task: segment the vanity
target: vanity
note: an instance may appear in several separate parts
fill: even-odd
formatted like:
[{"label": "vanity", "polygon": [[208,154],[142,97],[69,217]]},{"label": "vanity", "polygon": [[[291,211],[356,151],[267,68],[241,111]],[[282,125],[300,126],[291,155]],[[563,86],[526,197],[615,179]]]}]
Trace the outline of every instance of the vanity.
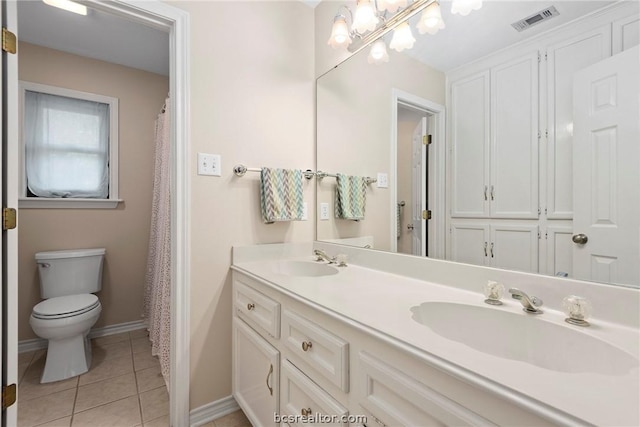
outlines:
[{"label": "vanity", "polygon": [[[253,425],[301,424],[305,417],[308,424],[385,426],[464,425],[482,426],[497,425],[639,425],[640,394],[639,369],[640,330],[637,315],[640,308],[639,290],[421,258],[319,242],[235,247],[233,253],[233,395]],[[500,306],[484,304],[483,285],[491,279],[545,299],[540,315],[525,314],[520,303],[506,294]],[[567,324],[559,304],[570,293],[592,300],[596,313],[588,328]],[[331,255],[346,254],[347,267],[315,261],[314,248]]]}]

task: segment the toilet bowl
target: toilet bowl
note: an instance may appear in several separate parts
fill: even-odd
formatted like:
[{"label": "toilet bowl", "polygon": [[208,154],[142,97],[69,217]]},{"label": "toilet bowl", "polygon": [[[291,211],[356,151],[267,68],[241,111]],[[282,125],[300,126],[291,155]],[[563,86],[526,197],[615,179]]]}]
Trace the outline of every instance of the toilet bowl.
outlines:
[{"label": "toilet bowl", "polygon": [[89,292],[98,292],[101,288],[102,261],[105,253],[105,249],[66,250],[68,251],[42,252],[35,255],[40,274],[41,294],[45,300],[34,306],[30,319],[30,324],[35,334],[48,340],[46,363],[41,379],[41,383],[59,381],[85,373],[91,368],[91,347],[88,337],[90,329],[97,321],[102,309],[98,296]]},{"label": "toilet bowl", "polygon": [[58,297],[46,300],[35,306],[30,318],[30,324],[34,332],[40,337],[48,340],[48,345],[46,363],[41,379],[41,383],[45,383],[63,380],[87,372],[91,365],[91,346],[87,337],[90,329],[97,321],[101,312],[101,305],[96,296],[92,294],[81,294],[72,296]]}]

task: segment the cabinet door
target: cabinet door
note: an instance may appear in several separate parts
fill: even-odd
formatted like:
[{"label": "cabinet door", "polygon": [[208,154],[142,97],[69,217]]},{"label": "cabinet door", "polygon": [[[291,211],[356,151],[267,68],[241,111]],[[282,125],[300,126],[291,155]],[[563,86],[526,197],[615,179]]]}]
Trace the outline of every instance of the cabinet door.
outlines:
[{"label": "cabinet door", "polygon": [[538,225],[534,223],[524,224],[517,224],[511,222],[506,224],[494,223],[491,226],[491,241],[489,249],[489,256],[491,260],[491,265],[495,267],[526,272],[539,272],[538,262],[539,230]]},{"label": "cabinet door", "polygon": [[451,159],[452,171],[451,176],[452,182],[451,217],[488,217],[489,213],[488,189],[489,183],[489,120],[490,116],[489,93],[489,72],[487,71],[453,82],[450,87],[451,105]]},{"label": "cabinet door", "polygon": [[573,77],[576,72],[611,55],[611,25],[606,25],[576,37],[549,46],[547,50],[547,104],[548,126],[547,169],[547,197],[548,219],[572,219],[573,215],[573,163],[572,159],[573,151]]},{"label": "cabinet door", "polygon": [[451,241],[450,245],[451,249],[451,253],[450,260],[475,265],[488,265],[489,243],[489,227],[488,222],[483,223],[463,221],[451,221]]},{"label": "cabinet door", "polygon": [[[546,274],[551,275],[555,275],[559,273],[567,273],[568,277],[573,278],[573,247],[574,243],[572,242],[573,228],[570,222],[565,223],[562,221],[557,221],[549,225],[546,230],[547,262]],[[554,224],[558,222],[561,224]]]},{"label": "cabinet door", "polygon": [[519,218],[536,219],[538,215],[538,132],[539,128],[538,111],[538,52],[534,51],[524,56],[491,69],[491,152],[490,211],[492,218]]},{"label": "cabinet door", "polygon": [[274,414],[278,414],[279,406],[279,358],[279,352],[238,317],[233,317],[233,395],[253,425],[266,426],[275,426]]}]

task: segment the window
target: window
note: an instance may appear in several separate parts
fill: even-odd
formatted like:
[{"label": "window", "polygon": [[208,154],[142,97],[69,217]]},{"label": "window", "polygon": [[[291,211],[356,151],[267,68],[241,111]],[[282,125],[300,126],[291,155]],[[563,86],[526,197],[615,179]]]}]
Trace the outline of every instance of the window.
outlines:
[{"label": "window", "polygon": [[116,207],[119,200],[117,184],[118,166],[118,138],[117,117],[118,100],[114,98],[26,82],[21,82],[22,120],[22,175],[23,181],[20,207],[41,207],[45,208],[60,207],[77,208]]}]

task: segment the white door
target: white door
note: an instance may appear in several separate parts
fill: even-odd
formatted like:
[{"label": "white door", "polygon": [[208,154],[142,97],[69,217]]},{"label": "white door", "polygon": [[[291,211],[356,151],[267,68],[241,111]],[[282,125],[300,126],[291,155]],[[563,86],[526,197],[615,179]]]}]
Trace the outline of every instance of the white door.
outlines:
[{"label": "white door", "polygon": [[574,201],[573,271],[576,278],[608,283],[619,283],[640,285],[640,191],[640,122],[640,82],[640,47],[635,47],[583,69],[575,74],[573,91],[574,135],[573,163]]},{"label": "white door", "polygon": [[426,152],[427,146],[423,142],[427,134],[427,118],[423,117],[413,132],[412,145],[413,149],[412,162],[412,252],[413,255],[426,256],[426,225],[421,212],[426,211]]},{"label": "white door", "polygon": [[461,220],[459,221],[452,221],[450,230],[451,236],[450,260],[475,265],[491,265],[490,256],[490,235],[488,222],[477,222]]},{"label": "white door", "polygon": [[[18,186],[18,93],[17,54],[2,53],[2,70],[0,74],[0,79],[3,83],[0,92],[2,100],[0,110],[0,117],[3,149],[0,155],[0,185],[4,207],[17,208]],[[2,343],[0,349],[0,359],[3,367],[3,371],[0,377],[2,385],[17,384],[17,234],[17,228],[2,232],[3,245],[0,245],[2,284],[5,291],[0,300],[0,316],[2,328]],[[2,1],[0,9],[0,19],[2,26],[17,35],[17,1]],[[17,425],[17,405],[13,404],[2,413],[2,424],[8,426]]]},{"label": "white door", "polygon": [[490,204],[490,213],[492,218],[518,218],[537,219],[539,203],[538,196],[538,130],[538,52],[534,51],[514,60],[502,64],[491,69],[491,174],[489,194]]},{"label": "white door", "polygon": [[271,345],[241,319],[233,317],[233,395],[253,425],[266,426],[280,425],[274,421],[274,414],[279,413],[279,402],[280,356],[278,350]]}]

